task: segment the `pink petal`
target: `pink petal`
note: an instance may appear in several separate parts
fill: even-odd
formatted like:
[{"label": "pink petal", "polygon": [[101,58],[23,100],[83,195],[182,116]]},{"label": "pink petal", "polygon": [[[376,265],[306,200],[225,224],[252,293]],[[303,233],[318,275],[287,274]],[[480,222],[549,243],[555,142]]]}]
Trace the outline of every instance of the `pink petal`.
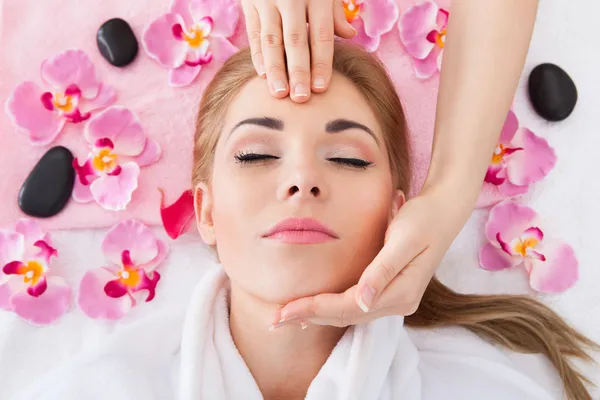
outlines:
[{"label": "pink petal", "polygon": [[444,29],[447,27],[449,18],[449,13],[447,10],[439,8],[436,18],[436,23],[440,29]]},{"label": "pink petal", "polygon": [[542,261],[536,260],[531,262],[530,283],[532,288],[540,292],[549,293],[557,293],[565,291],[574,285],[578,279],[579,275],[578,261],[571,246],[561,242],[557,243],[545,242],[541,250],[546,255],[546,261]]},{"label": "pink petal", "polygon": [[522,186],[531,184],[539,181],[548,175],[556,163],[556,154],[545,139],[537,136],[527,128],[524,128],[518,132],[522,135],[522,141],[524,150],[513,154],[507,161],[507,171],[509,180],[514,184]]},{"label": "pink petal", "polygon": [[509,256],[518,255],[513,252],[515,241],[517,241],[520,239],[512,239],[510,244],[503,239],[501,234],[498,232],[496,235],[496,243],[501,247],[499,248]]},{"label": "pink petal", "polygon": [[162,241],[157,239],[156,241],[157,249],[157,253],[156,257],[149,262],[148,263],[139,265],[139,268],[144,270],[150,272],[157,268],[166,258],[168,255],[169,248],[168,248],[167,244]]},{"label": "pink petal", "polygon": [[48,266],[50,262],[50,258],[54,256],[55,257],[59,256],[57,250],[44,240],[40,240],[33,244],[41,250],[36,254],[36,258],[41,261],[44,265]]},{"label": "pink petal", "polygon": [[186,41],[177,39],[173,34],[173,26],[184,22],[176,14],[170,13],[162,16],[150,23],[150,24],[143,33],[142,44],[147,54],[152,58],[156,60],[162,65],[168,68],[175,68],[182,65],[186,57],[186,53],[189,46]]},{"label": "pink petal", "polygon": [[80,309],[87,315],[92,318],[100,318],[114,320],[121,318],[128,313],[132,306],[132,299],[128,296],[117,298],[108,297],[103,290],[107,282],[114,279],[114,275],[102,268],[98,268],[86,272],[80,284],[77,302]]},{"label": "pink petal", "polygon": [[127,285],[123,284],[119,278],[117,278],[106,283],[104,287],[104,291],[106,295],[112,298],[119,298],[124,296],[128,294],[128,289]]},{"label": "pink petal", "polygon": [[214,59],[218,61],[224,62],[231,56],[237,52],[238,50],[231,42],[223,37],[213,36],[210,40],[210,45],[209,49],[212,54]]},{"label": "pink petal", "polygon": [[543,233],[541,229],[537,227],[532,227],[525,230],[525,232],[520,237],[524,240],[532,238],[538,241],[542,240],[544,236]]},{"label": "pink petal", "polygon": [[93,201],[94,199],[90,189],[90,185],[85,185],[81,183],[79,179],[75,179],[74,187],[72,192],[72,196],[73,200],[79,203],[88,203]]},{"label": "pink petal", "polygon": [[3,266],[1,271],[5,274],[8,275],[19,275],[21,268],[25,267],[25,265],[22,261],[18,260],[14,260],[7,263]]},{"label": "pink petal", "polygon": [[490,243],[486,243],[482,248],[479,253],[479,258],[480,266],[484,269],[492,271],[496,271],[501,270],[512,267],[518,264],[521,261],[515,257],[511,257],[510,255],[494,246]]},{"label": "pink petal", "polygon": [[504,167],[501,163],[497,165],[489,165],[485,176],[484,181],[494,185],[500,185],[506,180],[506,176],[502,176],[504,171]]},{"label": "pink petal", "polygon": [[27,134],[30,142],[35,145],[46,145],[52,142],[60,132],[64,126],[65,120],[56,116],[55,114],[44,107],[42,100],[43,91],[33,82],[23,82],[16,87],[7,101],[6,106],[6,110],[15,125]]},{"label": "pink petal", "polygon": [[380,37],[378,36],[374,37],[374,38],[367,35],[364,30],[364,24],[361,18],[355,18],[351,24],[358,33],[352,38],[352,42],[356,43],[364,48],[368,51],[373,52],[378,48],[380,41]]},{"label": "pink petal", "polygon": [[134,114],[127,108],[120,106],[113,106],[95,115],[86,125],[84,134],[86,139],[89,143],[95,144],[100,139],[109,139],[113,144],[113,150],[116,155],[136,156],[143,152],[146,140],[145,133],[140,123]]},{"label": "pink petal", "polygon": [[199,29],[202,36],[206,37],[210,34],[213,29],[213,18],[207,15],[198,20],[195,25]]},{"label": "pink petal", "polygon": [[164,201],[164,193],[160,188],[161,198],[161,203],[160,210],[163,226],[167,234],[174,240],[187,230],[195,214],[194,205],[194,197],[190,189],[182,193],[176,202],[168,206],[165,206]]},{"label": "pink petal", "polygon": [[90,153],[89,157],[83,165],[79,163],[79,161],[76,157],[73,161],[72,165],[76,173],[76,177],[75,181],[80,183],[84,185],[88,185],[99,176],[97,171],[93,168],[92,163],[92,159],[93,155]]},{"label": "pink petal", "polygon": [[33,219],[23,218],[16,222],[15,227],[15,232],[22,234],[24,238],[25,242],[25,247],[34,246],[38,240],[44,240],[45,236],[38,221]]},{"label": "pink petal", "polygon": [[193,20],[189,10],[189,0],[173,0],[170,9],[171,13],[179,15],[182,19],[185,25],[185,26],[189,26],[193,24]]},{"label": "pink petal", "polygon": [[499,192],[505,197],[511,198],[527,193],[529,190],[529,185],[523,186],[516,185],[512,183],[507,178],[503,183],[498,186]]},{"label": "pink petal", "polygon": [[498,204],[491,209],[485,227],[485,234],[489,242],[493,243],[497,241],[497,233],[501,236],[504,241],[509,242],[518,237],[528,228],[536,225],[535,222],[537,215],[535,211],[530,208],[508,200]]},{"label": "pink petal", "polygon": [[417,59],[413,59],[413,64],[417,78],[422,79],[427,79],[433,76],[439,72],[439,63],[438,65],[439,54],[441,53],[441,49],[435,48],[422,60]]},{"label": "pink petal", "polygon": [[169,70],[169,85],[173,87],[179,87],[186,86],[192,83],[199,73],[202,67],[201,65],[195,66],[190,66],[183,64],[182,66]]},{"label": "pink petal", "polygon": [[363,3],[360,12],[360,17],[364,22],[365,33],[371,37],[378,37],[392,30],[399,16],[399,10],[396,0],[372,0]]},{"label": "pink petal", "polygon": [[508,113],[507,117],[502,128],[501,134],[499,139],[499,143],[504,145],[508,145],[512,140],[516,133],[519,126],[518,120],[515,114],[511,109]]},{"label": "pink petal", "polygon": [[138,155],[133,158],[133,161],[137,163],[140,167],[144,167],[152,164],[159,160],[161,156],[161,148],[159,144],[154,139],[147,138],[145,143],[144,150]]},{"label": "pink petal", "polygon": [[50,277],[48,280],[48,286],[46,291],[40,297],[34,297],[22,292],[13,295],[11,302],[16,313],[24,319],[38,325],[49,324],[57,320],[68,311],[71,300],[71,290],[67,283],[61,277]]},{"label": "pink petal", "polygon": [[134,265],[139,266],[146,264],[156,259],[159,255],[159,246],[158,241],[152,231],[142,223],[136,220],[130,219],[119,223],[108,231],[102,245],[102,249],[105,255],[113,264],[122,265],[122,255],[124,251],[129,251],[129,256]]},{"label": "pink petal", "polygon": [[117,176],[109,175],[96,179],[90,186],[91,193],[95,201],[106,210],[117,211],[124,210],[131,200],[133,193],[138,186],[138,178],[140,171],[139,166],[133,162],[129,162],[121,165],[122,172]]},{"label": "pink petal", "polygon": [[36,284],[32,285],[27,288],[27,292],[30,296],[37,297],[41,296],[42,295],[46,292],[47,288],[47,281],[45,277],[41,277]]},{"label": "pink petal", "polygon": [[148,294],[145,300],[147,302],[151,301],[155,297],[155,293],[156,287],[161,277],[159,273],[155,271],[151,272],[148,274],[143,270],[137,271],[141,274],[141,278],[140,282],[136,287],[132,288],[132,292],[138,292],[144,290],[148,291]]},{"label": "pink petal", "polygon": [[238,23],[240,12],[238,6],[234,1],[228,0],[190,0],[189,4],[189,8],[194,20],[199,21],[203,18],[208,16],[212,18],[214,22],[212,30],[211,38],[217,36],[228,37],[233,36]]},{"label": "pink petal", "polygon": [[86,102],[86,109],[90,111],[105,108],[113,104],[116,100],[116,92],[114,88],[110,86],[104,84],[100,84],[99,89],[98,95],[94,98]]},{"label": "pink petal", "polygon": [[[25,249],[25,243],[24,236],[17,232],[13,232],[6,230],[0,230],[0,272],[5,265],[13,261],[18,261],[23,260]],[[1,271],[0,276],[2,276]]]},{"label": "pink petal", "polygon": [[436,29],[436,17],[438,13],[438,5],[432,2],[425,2],[410,8],[399,16],[398,25],[400,34],[400,38],[409,54],[414,58],[419,59],[425,59],[431,52],[436,45],[427,40],[427,35],[431,30]]},{"label": "pink petal", "polygon": [[100,85],[96,77],[94,67],[91,61],[83,51],[77,50],[68,50],[50,59],[45,60],[42,65],[42,78],[53,87],[63,91],[69,86],[74,84],[80,89],[83,97],[87,99],[92,99],[97,96]]}]

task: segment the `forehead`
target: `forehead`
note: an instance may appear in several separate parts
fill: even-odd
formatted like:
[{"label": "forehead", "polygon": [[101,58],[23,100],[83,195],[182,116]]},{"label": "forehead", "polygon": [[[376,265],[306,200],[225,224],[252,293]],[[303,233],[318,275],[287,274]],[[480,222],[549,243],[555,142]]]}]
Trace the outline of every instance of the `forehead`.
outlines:
[{"label": "forehead", "polygon": [[360,92],[350,80],[338,73],[334,73],[329,89],[323,93],[317,94],[313,93],[308,102],[301,104],[295,103],[288,97],[281,99],[274,98],[269,92],[266,80],[256,77],[249,81],[240,91],[230,104],[225,117],[224,131],[228,131],[240,120],[253,117],[272,117],[284,120],[287,131],[288,126],[301,126],[309,128],[322,130],[325,124],[329,121],[340,118],[350,119],[368,126],[379,136],[381,135],[379,124],[373,112]]}]

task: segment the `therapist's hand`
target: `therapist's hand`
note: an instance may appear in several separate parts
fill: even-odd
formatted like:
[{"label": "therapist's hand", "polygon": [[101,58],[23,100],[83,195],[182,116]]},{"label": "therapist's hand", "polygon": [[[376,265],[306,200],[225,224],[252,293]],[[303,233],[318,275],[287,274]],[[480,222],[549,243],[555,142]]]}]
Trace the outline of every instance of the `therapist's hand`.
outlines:
[{"label": "therapist's hand", "polygon": [[453,200],[446,189],[439,187],[423,193],[407,202],[400,209],[388,227],[384,247],[364,272],[357,284],[341,294],[320,294],[312,297],[302,298],[288,304],[281,308],[274,317],[273,323],[276,327],[290,323],[299,324],[303,323],[335,326],[339,327],[364,323],[377,318],[392,315],[410,315],[416,311],[425,290],[447,250],[471,213],[470,202],[462,203]]},{"label": "therapist's hand", "polygon": [[306,102],[312,92],[322,92],[326,90],[331,79],[334,41],[334,34],[344,38],[352,38],[356,33],[345,17],[342,0],[242,0],[242,6],[245,17],[253,64],[258,74],[267,79],[271,94],[279,99],[289,95],[293,101]]}]

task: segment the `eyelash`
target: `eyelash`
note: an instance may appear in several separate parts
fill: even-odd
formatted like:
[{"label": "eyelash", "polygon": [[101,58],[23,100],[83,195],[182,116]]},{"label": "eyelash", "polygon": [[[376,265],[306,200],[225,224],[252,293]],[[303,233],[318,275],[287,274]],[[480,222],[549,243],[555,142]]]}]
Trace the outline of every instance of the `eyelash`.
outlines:
[{"label": "eyelash", "polygon": [[[259,162],[263,162],[272,159],[278,159],[281,157],[278,157],[266,154],[259,154],[247,152],[243,152],[236,153],[234,157],[238,163],[245,164]],[[366,169],[374,163],[360,159],[356,158],[341,158],[337,157],[326,159],[329,161],[339,164],[362,169]]]}]

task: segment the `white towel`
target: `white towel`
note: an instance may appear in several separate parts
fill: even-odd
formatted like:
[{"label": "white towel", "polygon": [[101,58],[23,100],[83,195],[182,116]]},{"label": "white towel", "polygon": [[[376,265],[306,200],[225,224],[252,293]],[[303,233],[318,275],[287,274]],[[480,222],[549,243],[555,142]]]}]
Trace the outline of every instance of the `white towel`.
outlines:
[{"label": "white towel", "polygon": [[[229,328],[228,303],[228,277],[218,268],[207,273],[195,289],[184,316],[183,310],[173,310],[134,322],[91,353],[80,355],[69,363],[42,377],[36,377],[12,400],[139,400],[246,400],[263,399],[257,385],[234,344]],[[409,330],[403,327],[403,317],[385,317],[370,323],[349,328],[309,387],[307,400],[385,400],[389,399],[416,400],[547,400],[561,398],[559,392],[551,393],[525,374],[499,349],[464,331]]]}]

